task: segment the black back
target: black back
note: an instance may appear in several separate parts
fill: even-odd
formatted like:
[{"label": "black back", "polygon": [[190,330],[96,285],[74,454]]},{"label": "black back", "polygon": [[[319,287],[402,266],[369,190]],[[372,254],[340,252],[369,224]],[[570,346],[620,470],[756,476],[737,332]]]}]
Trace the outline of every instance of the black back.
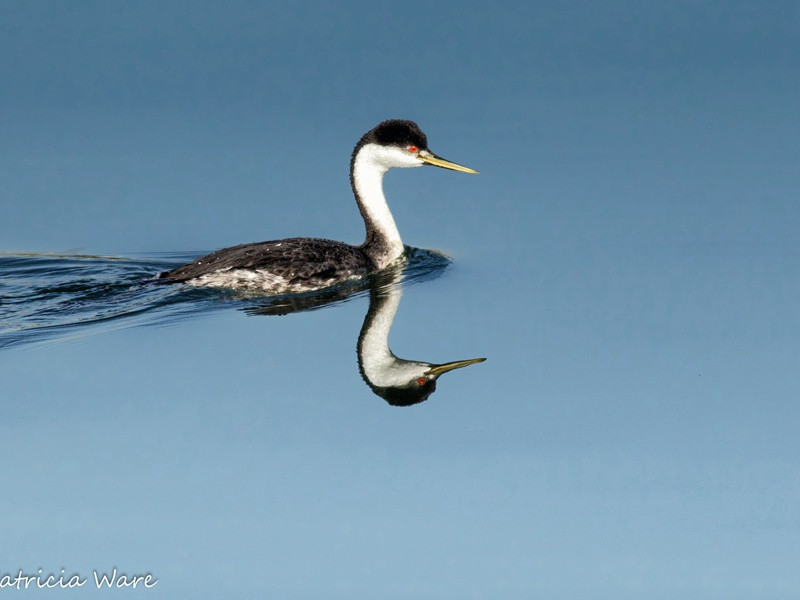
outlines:
[{"label": "black back", "polygon": [[374,270],[374,265],[366,254],[357,247],[330,240],[314,238],[290,238],[281,240],[235,246],[217,251],[158,276],[176,281],[184,281],[222,270],[240,269],[253,270],[264,269],[275,275],[280,276],[294,283],[313,283],[318,280],[328,285],[330,279],[346,279],[354,275],[366,275]]}]

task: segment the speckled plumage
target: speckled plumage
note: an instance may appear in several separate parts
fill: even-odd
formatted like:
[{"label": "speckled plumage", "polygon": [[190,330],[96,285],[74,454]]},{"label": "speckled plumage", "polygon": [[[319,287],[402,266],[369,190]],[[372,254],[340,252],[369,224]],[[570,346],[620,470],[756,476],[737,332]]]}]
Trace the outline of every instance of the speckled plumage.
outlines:
[{"label": "speckled plumage", "polygon": [[290,238],[281,240],[241,245],[223,249],[161,275],[160,277],[200,286],[206,285],[266,291],[272,293],[302,292],[323,288],[348,279],[365,275],[376,270],[368,255],[358,247],[331,240],[315,238]]}]

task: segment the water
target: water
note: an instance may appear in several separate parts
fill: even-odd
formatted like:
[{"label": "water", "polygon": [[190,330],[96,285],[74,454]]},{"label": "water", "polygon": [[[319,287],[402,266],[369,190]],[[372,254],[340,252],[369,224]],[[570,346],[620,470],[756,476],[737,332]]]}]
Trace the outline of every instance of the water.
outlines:
[{"label": "water", "polygon": [[104,334],[123,327],[163,325],[223,308],[239,310],[250,316],[280,316],[327,307],[368,295],[370,303],[357,343],[358,365],[363,379],[376,394],[394,406],[407,406],[424,401],[435,391],[437,378],[445,372],[473,364],[472,360],[437,364],[399,359],[389,349],[388,335],[400,302],[403,287],[438,277],[448,268],[450,259],[438,252],[407,247],[401,264],[370,276],[315,292],[271,296],[222,288],[202,288],[170,283],[157,279],[158,274],[203,255],[166,256],[137,259],[105,256],[53,255],[3,256],[0,260],[0,294],[3,309],[0,313],[0,349],[49,341],[71,341],[91,335]]},{"label": "water", "polygon": [[[795,598],[799,596],[800,399],[800,208],[797,3],[478,3],[337,3],[45,3],[11,1],[0,7],[0,161],[1,341],[0,358],[0,575],[19,571],[153,573],[158,586],[133,592],[149,599],[290,598],[470,599],[475,598]],[[417,120],[436,153],[481,171],[473,176],[429,168],[393,170],[385,178],[386,195],[406,245],[437,250],[423,267],[320,296],[268,299],[151,283],[152,275],[212,248],[291,236],[318,236],[358,244],[365,235],[346,176],[350,152],[361,134],[386,117]],[[433,391],[413,370],[484,356],[487,361],[441,375]],[[0,590],[0,594],[81,599],[93,595],[90,586],[74,590]]]},{"label": "water", "polygon": [[[2,297],[0,308],[0,348],[8,348],[25,343],[32,343],[60,337],[74,337],[136,323],[140,324],[155,323],[171,308],[179,306],[181,294],[176,294],[176,290],[154,284],[150,281],[159,272],[174,263],[168,259],[139,260],[128,258],[96,256],[20,255],[5,255],[0,258],[0,293]],[[173,318],[181,314],[176,307]],[[199,305],[202,294],[195,297]]]},{"label": "water", "polygon": [[144,258],[78,255],[0,255],[0,349],[63,338],[69,339],[107,332],[123,327],[162,325],[184,318],[223,308],[241,310],[250,315],[281,315],[320,308],[363,296],[376,287],[376,294],[387,293],[391,288],[438,277],[451,263],[446,256],[437,252],[407,247],[405,260],[391,281],[386,281],[387,273],[379,281],[373,276],[312,293],[270,296],[221,288],[200,288],[157,281],[158,274],[191,261],[205,253],[160,255],[150,255]]}]

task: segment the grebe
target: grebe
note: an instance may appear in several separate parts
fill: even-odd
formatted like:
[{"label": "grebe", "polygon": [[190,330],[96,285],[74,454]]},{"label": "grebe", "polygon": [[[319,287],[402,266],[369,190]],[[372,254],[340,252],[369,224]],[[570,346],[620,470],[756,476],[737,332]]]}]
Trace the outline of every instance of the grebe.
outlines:
[{"label": "grebe", "polygon": [[350,163],[350,179],[354,195],[366,227],[366,239],[360,247],[320,238],[294,238],[235,246],[217,251],[158,276],[174,282],[183,282],[196,286],[218,286],[261,291],[271,294],[308,292],[321,289],[383,269],[400,259],[404,253],[404,246],[384,196],[382,186],[383,175],[391,168],[430,165],[468,173],[477,171],[440,158],[428,148],[426,136],[414,121],[387,119],[366,133],[355,146]]}]

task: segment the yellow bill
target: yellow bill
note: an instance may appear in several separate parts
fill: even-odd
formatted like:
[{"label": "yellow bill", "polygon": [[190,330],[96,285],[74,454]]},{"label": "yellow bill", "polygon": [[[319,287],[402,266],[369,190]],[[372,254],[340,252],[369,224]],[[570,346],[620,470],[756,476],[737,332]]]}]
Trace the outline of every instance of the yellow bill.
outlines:
[{"label": "yellow bill", "polygon": [[456,361],[439,365],[433,365],[424,375],[433,375],[438,376],[449,371],[485,361],[485,358],[475,358],[472,359]]},{"label": "yellow bill", "polygon": [[426,164],[436,166],[461,172],[476,174],[479,172],[472,169],[443,159],[433,154],[434,153],[424,154],[420,153],[418,158]]}]

